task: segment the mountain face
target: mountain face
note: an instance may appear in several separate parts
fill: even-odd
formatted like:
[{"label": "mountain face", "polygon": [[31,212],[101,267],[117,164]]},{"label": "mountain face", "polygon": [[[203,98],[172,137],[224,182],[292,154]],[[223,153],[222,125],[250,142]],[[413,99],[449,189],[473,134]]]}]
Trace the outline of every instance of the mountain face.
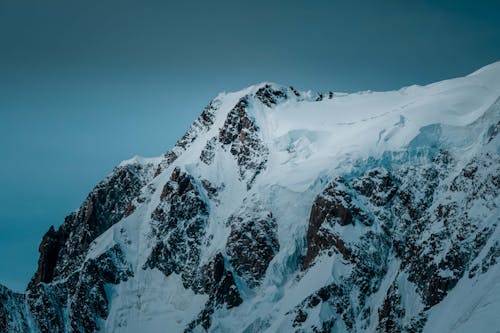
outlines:
[{"label": "mountain face", "polygon": [[96,186],[79,209],[68,216],[59,228],[51,227],[41,240],[38,268],[23,295],[0,286],[0,332],[13,332],[431,332],[497,332],[500,315],[500,137],[500,63],[495,63],[470,75],[425,86],[413,86],[390,92],[364,92],[353,94],[300,92],[291,87],[263,83],[235,93],[223,93],[214,98],[172,150],[159,158],[135,158],[121,163],[106,179]]}]

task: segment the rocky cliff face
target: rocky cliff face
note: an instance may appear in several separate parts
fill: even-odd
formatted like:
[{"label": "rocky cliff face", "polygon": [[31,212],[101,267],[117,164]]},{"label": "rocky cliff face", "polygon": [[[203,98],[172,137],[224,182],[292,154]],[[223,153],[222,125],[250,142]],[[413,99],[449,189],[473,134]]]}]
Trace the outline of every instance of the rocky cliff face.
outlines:
[{"label": "rocky cliff face", "polygon": [[144,200],[141,196],[143,187],[151,180],[156,164],[148,162],[144,164],[138,163],[125,163],[116,168],[111,175],[95,187],[78,210],[67,217],[64,222],[57,230],[52,225],[42,239],[39,249],[40,255],[38,267],[27,289],[24,299],[29,315],[24,317],[31,319],[24,322],[25,327],[32,326],[43,332],[83,331],[92,332],[98,328],[98,320],[107,317],[108,301],[105,291],[105,284],[116,284],[133,275],[133,271],[125,259],[123,252],[118,244],[95,258],[88,257],[88,250],[94,240],[111,226],[126,216],[132,214],[136,206]]},{"label": "rocky cliff face", "polygon": [[396,92],[345,94],[300,92],[293,88],[264,83],[239,92],[217,95],[170,152],[153,159],[134,158],[119,165],[58,228],[50,227],[41,242],[38,268],[24,294],[17,294],[0,285],[0,331],[11,332],[201,332],[495,332],[500,306],[500,233],[499,224],[500,156],[500,64],[494,64],[464,78],[445,81],[424,87],[409,87]]},{"label": "rocky cliff face", "polygon": [[52,225],[43,237],[39,248],[40,256],[38,268],[29,286],[35,288],[38,282],[50,283],[55,279],[67,277],[79,268],[86,255],[90,244],[94,240],[111,226],[126,216],[131,214],[135,208],[143,199],[139,197],[142,189],[152,178],[152,171],[156,166],[152,163],[143,164],[135,163],[117,167],[110,176],[95,187],[78,210],[66,217],[64,222],[56,231]]}]

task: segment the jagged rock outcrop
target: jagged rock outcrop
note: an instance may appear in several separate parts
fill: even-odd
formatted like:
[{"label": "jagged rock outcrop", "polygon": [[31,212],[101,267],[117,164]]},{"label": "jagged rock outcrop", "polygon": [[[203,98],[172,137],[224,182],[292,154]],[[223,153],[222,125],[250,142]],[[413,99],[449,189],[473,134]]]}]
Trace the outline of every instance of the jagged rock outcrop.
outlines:
[{"label": "jagged rock outcrop", "polygon": [[210,165],[212,162],[215,156],[215,152],[217,141],[217,137],[214,137],[207,141],[207,142],[205,146],[200,155],[200,160],[204,163],[208,165]]},{"label": "jagged rock outcrop", "polygon": [[[153,177],[154,163],[125,163],[114,170],[112,174],[94,188],[79,210],[66,217],[65,222],[56,230],[52,225],[44,236],[39,248],[40,256],[37,270],[28,287],[22,304],[31,314],[32,320],[41,332],[62,332],[68,330],[76,332],[92,332],[96,330],[99,318],[106,318],[107,297],[104,288],[105,283],[117,284],[133,274],[131,268],[124,268],[126,261],[120,247],[114,247],[97,259],[84,260],[93,241],[105,231],[124,217],[130,214],[141,201],[141,191],[145,184]],[[23,325],[28,327],[28,321],[25,317]],[[68,311],[62,310],[68,305]],[[12,331],[16,330],[9,326]]]},{"label": "jagged rock outcrop", "polygon": [[[287,99],[287,92],[288,88],[275,89],[269,84],[265,84],[264,86],[257,90],[255,94],[256,98],[268,107],[272,107],[283,101]],[[295,90],[296,95],[301,96]]]},{"label": "jagged rock outcrop", "polygon": [[28,318],[29,314],[27,313],[23,294],[16,293],[1,285],[0,286],[0,332],[7,332],[11,331],[16,332],[27,332],[29,328],[28,324]]},{"label": "jagged rock outcrop", "polygon": [[82,206],[75,212],[66,217],[64,222],[56,231],[52,225],[49,230],[44,236],[39,248],[40,256],[37,270],[30,284],[30,289],[36,288],[39,282],[47,283],[60,278],[66,278],[80,266],[92,241],[117,222],[133,211],[140,200],[139,196],[143,187],[152,177],[151,173],[155,166],[154,164],[128,164],[117,167],[109,177],[96,186],[86,199]]},{"label": "jagged rock outcrop", "polygon": [[35,288],[30,288],[25,295],[15,294],[9,292],[5,293],[5,299],[1,300],[0,310],[9,307],[9,311],[4,317],[2,314],[2,332],[16,332],[39,331],[43,333],[62,332],[95,332],[98,328],[99,322],[107,317],[109,303],[105,288],[105,284],[117,284],[124,281],[133,276],[133,272],[120,247],[115,245],[102,254],[95,258],[89,258],[80,270],[76,271],[65,279],[52,284],[42,283],[37,284]]},{"label": "jagged rock outcrop", "polygon": [[213,322],[211,317],[216,310],[223,308],[230,309],[241,304],[242,301],[232,273],[226,269],[224,257],[221,253],[217,253],[211,261],[200,269],[200,279],[199,283],[202,291],[210,296],[203,309],[198,315],[197,318],[188,324],[185,332],[192,332],[198,327],[208,330]]},{"label": "jagged rock outcrop", "polygon": [[276,232],[277,224],[271,212],[262,210],[262,207],[254,206],[250,209],[239,213],[230,217],[229,222],[231,230],[227,240],[226,251],[230,258],[229,261],[236,271],[252,289],[259,285],[265,274],[270,262],[279,250],[279,243]]},{"label": "jagged rock outcrop", "polygon": [[194,141],[202,134],[209,131],[215,119],[215,115],[221,104],[220,100],[214,99],[205,107],[200,115],[193,123],[185,134],[179,139],[171,150],[164,154],[162,161],[157,166],[154,176],[156,177],[176,160],[183,152],[187,150]]},{"label": "jagged rock outcrop", "polygon": [[[342,295],[358,295],[356,302],[352,299],[341,309],[336,310],[329,299],[318,302],[309,300],[294,310],[296,317],[294,326],[299,327],[306,321],[309,309],[324,301],[335,310],[347,331],[357,332],[352,322],[357,316],[362,316],[361,325],[367,319],[363,313],[372,309],[365,307],[366,299],[376,292],[380,292],[381,284],[387,277],[390,261],[398,262],[399,272],[392,280],[378,311],[377,332],[420,332],[424,329],[428,310],[442,301],[469,269],[471,278],[475,275],[480,264],[471,267],[472,263],[484,248],[497,225],[498,217],[492,225],[481,218],[483,213],[496,209],[500,188],[498,179],[500,160],[489,153],[474,156],[462,167],[447,151],[439,151],[423,164],[392,164],[392,172],[378,166],[349,181],[338,179],[332,182],[316,199],[313,205],[309,222],[306,253],[303,263],[304,268],[310,267],[317,256],[326,251],[331,256],[339,256],[352,267],[351,273],[344,278],[343,283],[337,285],[336,301]],[[415,290],[415,297],[419,297],[422,303],[418,311],[410,312],[403,299],[409,297],[401,293],[400,282],[407,288],[409,283]],[[345,228],[356,228],[367,229],[353,239],[346,233]],[[488,263],[496,252],[495,241],[482,261]],[[491,207],[471,213],[470,208],[475,205],[483,205]],[[367,216],[371,219],[372,223],[366,224]],[[482,172],[476,174],[481,164]],[[368,321],[362,328],[368,329]]]},{"label": "jagged rock outcrop", "polygon": [[201,195],[201,191],[193,177],[177,168],[172,171],[170,179],[164,186],[160,196],[160,203],[151,214],[151,218],[154,222],[153,236],[157,239],[151,254],[145,263],[144,268],[157,268],[167,276],[173,273],[180,274],[186,287],[194,286],[200,255],[200,245],[204,235],[208,216],[208,207]]},{"label": "jagged rock outcrop", "polygon": [[51,227],[41,240],[39,266],[24,295],[0,286],[0,331],[15,332],[248,332],[412,332],[494,332],[498,311],[500,268],[500,143],[499,139],[500,97],[500,63],[468,76],[423,87],[413,86],[394,92],[345,94],[300,92],[292,88],[264,82],[239,92],[218,94],[171,151],[158,158],[135,158],[121,164],[89,194],[82,206],[57,228]]},{"label": "jagged rock outcrop", "polygon": [[246,110],[249,107],[248,96],[241,98],[232,110],[228,114],[225,122],[222,128],[220,129],[218,138],[220,143],[228,147],[231,154],[236,158],[239,169],[240,177],[247,181],[247,188],[250,189],[258,174],[260,174],[265,167],[267,161],[267,157],[269,153],[267,148],[259,137],[258,128],[254,121],[251,119]]}]

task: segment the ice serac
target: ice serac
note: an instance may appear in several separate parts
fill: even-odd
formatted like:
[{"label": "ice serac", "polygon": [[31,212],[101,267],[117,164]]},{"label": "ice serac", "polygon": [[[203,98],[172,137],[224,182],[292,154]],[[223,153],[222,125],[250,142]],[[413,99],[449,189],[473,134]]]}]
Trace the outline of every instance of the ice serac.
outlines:
[{"label": "ice serac", "polygon": [[119,165],[58,228],[51,227],[41,241],[39,266],[24,295],[0,287],[0,331],[18,332],[342,332],[496,332],[500,310],[500,137],[500,63],[495,63],[465,77],[387,92],[333,93],[303,92],[273,83],[261,83],[238,92],[218,94],[171,150],[159,158],[134,158]]}]

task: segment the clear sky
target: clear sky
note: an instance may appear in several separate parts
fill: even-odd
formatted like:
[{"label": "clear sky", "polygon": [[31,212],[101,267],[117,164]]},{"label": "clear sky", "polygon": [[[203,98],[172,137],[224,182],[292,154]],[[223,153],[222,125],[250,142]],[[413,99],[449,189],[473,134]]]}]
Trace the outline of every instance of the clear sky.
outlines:
[{"label": "clear sky", "polygon": [[221,91],[233,91],[261,81],[272,81],[304,89],[327,91],[390,90],[413,84],[423,84],[467,74],[489,63],[500,60],[500,6],[498,1],[401,1],[397,0],[337,1],[190,1],[88,0],[30,1],[0,0],[0,282],[16,290],[23,290],[36,267],[40,239],[51,224],[59,226],[66,215],[77,208],[94,185],[111,171],[117,163],[134,155],[157,156],[168,150],[184,132],[206,104]]}]

